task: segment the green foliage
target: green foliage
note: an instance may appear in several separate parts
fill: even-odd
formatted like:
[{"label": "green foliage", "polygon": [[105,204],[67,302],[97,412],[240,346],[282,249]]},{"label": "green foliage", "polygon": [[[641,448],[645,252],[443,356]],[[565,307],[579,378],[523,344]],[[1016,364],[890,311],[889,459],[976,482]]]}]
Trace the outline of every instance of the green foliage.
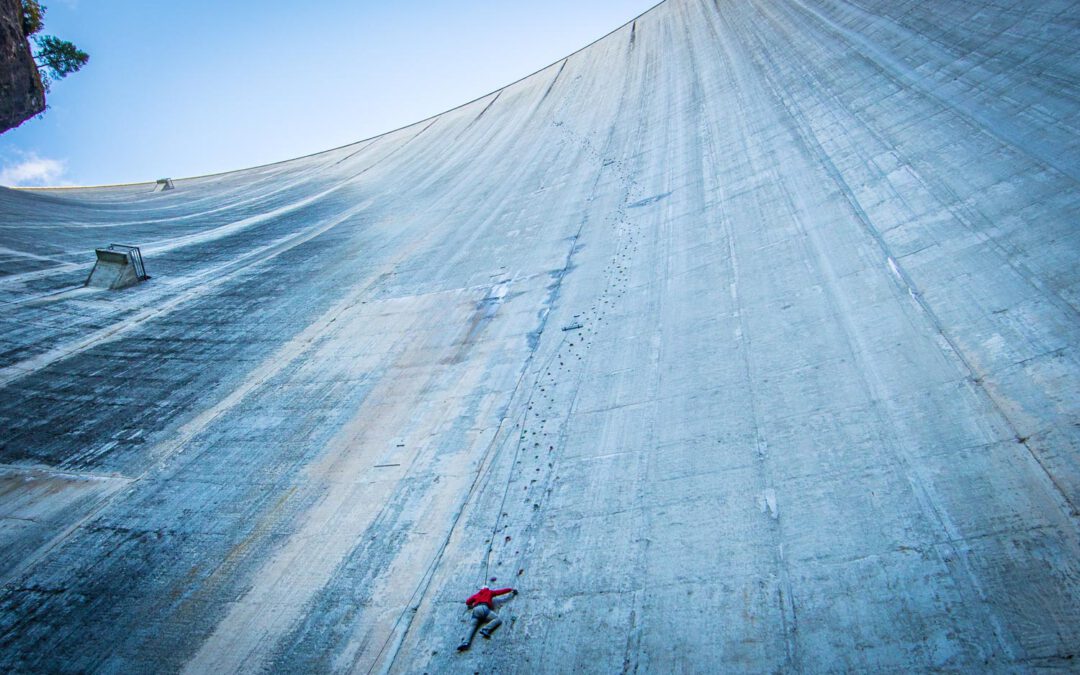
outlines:
[{"label": "green foliage", "polygon": [[90,56],[72,43],[50,35],[34,38],[39,50],[35,55],[40,67],[48,68],[56,78],[61,78],[79,70],[88,62]]},{"label": "green foliage", "polygon": [[24,36],[29,36],[37,33],[43,28],[44,18],[46,7],[40,4],[39,0],[22,0],[22,27]]},{"label": "green foliage", "polygon": [[54,36],[47,35],[34,39],[39,51],[34,56],[42,76],[43,83],[48,87],[51,82],[64,77],[81,69],[89,61],[89,55],[76,47],[73,43],[58,38]]},{"label": "green foliage", "polygon": [[89,61],[89,55],[78,48],[72,43],[50,35],[36,36],[43,28],[46,8],[39,0],[21,0],[22,18],[22,27],[24,35],[28,37],[33,36],[32,40],[37,47],[34,57],[42,81],[47,91],[51,83],[81,69]]}]

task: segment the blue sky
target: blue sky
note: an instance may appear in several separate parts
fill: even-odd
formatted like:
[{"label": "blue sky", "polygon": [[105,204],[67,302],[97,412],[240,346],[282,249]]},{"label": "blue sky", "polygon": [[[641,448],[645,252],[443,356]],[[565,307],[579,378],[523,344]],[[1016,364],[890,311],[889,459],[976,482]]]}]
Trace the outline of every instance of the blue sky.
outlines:
[{"label": "blue sky", "polygon": [[0,185],[110,184],[214,173],[295,157],[369,137],[440,112],[498,88],[563,57],[645,11],[658,0],[550,0],[542,4],[522,0],[372,1],[318,0],[307,2],[268,0],[44,0],[48,8],[44,33],[69,39],[92,55],[87,68],[53,85],[46,114],[0,136]]}]

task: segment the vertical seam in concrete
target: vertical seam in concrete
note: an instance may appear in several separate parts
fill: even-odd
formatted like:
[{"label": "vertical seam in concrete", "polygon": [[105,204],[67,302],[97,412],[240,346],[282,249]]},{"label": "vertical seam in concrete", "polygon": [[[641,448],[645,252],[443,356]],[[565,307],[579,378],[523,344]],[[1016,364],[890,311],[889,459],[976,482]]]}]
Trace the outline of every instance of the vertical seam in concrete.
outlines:
[{"label": "vertical seam in concrete", "polygon": [[1004,125],[997,123],[998,115],[985,115],[971,105],[965,105],[947,100],[926,86],[917,78],[911,76],[906,68],[897,63],[896,59],[862,36],[837,24],[798,0],[788,0],[791,4],[796,5],[806,14],[831,30],[838,38],[859,49],[850,50],[855,57],[867,63],[895,81],[906,89],[917,91],[938,102],[942,109],[947,109],[966,121],[972,128],[988,134],[1004,144],[1029,157],[1035,162],[1076,183],[1080,183],[1080,177],[1072,167],[1064,167],[1047,157],[1047,153],[1041,142],[1037,142],[1038,148],[1033,148],[1030,140],[1025,143],[1003,129]]},{"label": "vertical seam in concrete", "polygon": [[[875,243],[883,257],[884,266],[893,271],[893,278],[897,279],[936,332],[949,347],[942,352],[954,359],[967,374],[967,380],[993,408],[1007,425],[1015,438],[1020,441],[1022,437],[1015,423],[988,388],[981,378],[977,377],[975,369],[954,339],[947,333],[942,322],[933,309],[926,301],[918,287],[894,254],[882,235],[873,224],[849,185],[821,144],[813,130],[783,94],[769,73],[762,67],[762,80],[768,84],[775,98],[787,112],[796,136],[802,144],[807,155],[817,159],[843,196],[845,203],[865,231]],[[1077,517],[1080,512],[1065,490],[1027,442],[1022,441],[1028,456],[1036,463],[1050,486],[1060,509],[1066,517],[1075,527],[1078,523]],[[772,63],[772,59],[765,47],[760,47],[759,52]]]},{"label": "vertical seam in concrete", "polygon": [[[925,190],[936,197],[955,218],[983,243],[993,248],[1007,266],[1054,305],[1074,319],[1080,318],[1080,309],[1045,284],[1025,265],[1014,258],[1001,242],[983,232],[973,223],[982,215],[972,209],[944,182],[929,183],[921,173],[912,166],[914,177]],[[895,70],[882,67],[880,63],[862,55],[863,59],[885,78],[904,90],[916,92],[942,106],[943,99],[923,89],[909,86],[910,77],[902,77],[896,74]],[[851,43],[849,36],[833,23],[797,2],[803,14],[811,14],[823,28]],[[862,124],[865,130],[884,145],[888,145],[879,132],[863,120],[856,110],[849,110],[851,116]],[[970,124],[977,122],[982,125],[977,128],[989,133],[1002,144],[1011,147],[1016,147],[995,135],[985,121],[963,118]],[[816,87],[815,91],[823,96],[827,96],[841,108],[839,98],[826,87]],[[1032,159],[1034,164],[1046,166],[1037,157],[1029,153],[1020,153]],[[962,113],[953,108],[947,109],[963,117]],[[938,195],[942,193],[950,199],[943,199]]]},{"label": "vertical seam in concrete", "polygon": [[[797,214],[799,209],[790,206],[792,217],[815,250],[815,256],[825,273],[829,302],[834,316],[839,317],[851,357],[859,367],[864,387],[874,402],[873,409],[878,417],[883,431],[889,436],[886,446],[905,474],[914,494],[928,513],[932,515],[947,536],[945,541],[964,570],[964,577],[980,599],[986,601],[988,596],[980,580],[956,547],[955,529],[944,510],[939,507],[897,442],[889,415],[881,409],[881,397],[875,384],[867,379],[866,374],[876,377],[876,369],[871,362],[863,357],[864,350],[858,343],[857,330],[851,325],[846,313],[836,309],[837,293],[833,279],[835,275],[814,231],[806,228]],[[801,112],[793,108],[765,65],[755,59],[764,82],[773,96],[786,112],[793,136],[800,142],[806,155],[818,161],[834,181],[865,232],[882,248],[887,260],[892,259],[885,243],[854,198],[850,189],[803,119]],[[985,616],[993,627],[998,644],[1009,659],[1014,659],[1017,647],[1010,639],[1012,635],[988,602],[983,604]],[[908,287],[909,294],[917,301],[927,317],[940,333],[941,328],[928,308],[923,305],[913,287]],[[773,65],[767,49],[759,42],[756,52]],[[787,199],[791,201],[791,195],[783,181],[777,180]],[[958,352],[953,353],[966,366],[966,362]]]},{"label": "vertical seam in concrete", "polygon": [[[754,379],[756,367],[752,354],[752,344],[739,293],[739,269],[734,232],[724,213],[719,211],[718,221],[727,241],[732,278],[730,292],[737,320],[737,326],[742,346],[742,362],[748,389],[752,429],[755,442],[754,467],[761,481],[762,490],[766,494],[773,489],[773,481],[767,465],[768,445],[761,432],[759,406],[754,386]],[[774,533],[773,542],[778,588],[778,610],[782,624],[785,649],[785,663],[795,672],[802,672],[803,666],[801,661],[797,635],[798,625],[796,605],[783,545],[784,540],[783,523],[778,512],[774,512],[774,523],[768,526]],[[720,45],[719,55],[730,67],[737,85],[743,83],[734,64],[733,46],[731,42],[718,39],[716,43]],[[744,87],[736,86],[732,94],[740,100],[740,110],[748,110],[743,94]],[[712,137],[708,134],[706,142],[713,163],[718,164],[716,151],[712,145]],[[714,0],[715,17],[731,26],[720,10],[719,0]],[[725,202],[723,186],[718,184],[720,206]],[[740,118],[739,123],[744,136],[749,136],[745,122]],[[709,28],[716,35],[715,28],[710,21]]]}]

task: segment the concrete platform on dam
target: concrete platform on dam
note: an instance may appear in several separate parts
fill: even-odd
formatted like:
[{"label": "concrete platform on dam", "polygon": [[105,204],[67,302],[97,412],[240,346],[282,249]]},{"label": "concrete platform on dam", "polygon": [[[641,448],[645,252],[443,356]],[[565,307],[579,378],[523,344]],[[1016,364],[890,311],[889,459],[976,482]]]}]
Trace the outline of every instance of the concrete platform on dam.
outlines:
[{"label": "concrete platform on dam", "polygon": [[[1021,671],[1076,667],[1080,645],[1080,255],[1080,7],[1075,3],[669,0],[592,45],[498,92],[394,132],[305,158],[173,184],[0,192],[0,660],[8,672],[430,672]],[[95,247],[113,239],[141,246],[155,279],[115,292],[80,292]],[[500,610],[506,625],[463,655],[453,649],[466,631],[463,600],[489,578],[522,591]]]}]

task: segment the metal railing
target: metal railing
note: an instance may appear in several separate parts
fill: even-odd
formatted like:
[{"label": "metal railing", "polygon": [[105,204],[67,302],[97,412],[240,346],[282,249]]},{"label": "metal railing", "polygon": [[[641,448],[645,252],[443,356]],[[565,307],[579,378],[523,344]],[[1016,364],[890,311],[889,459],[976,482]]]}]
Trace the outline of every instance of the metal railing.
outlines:
[{"label": "metal railing", "polygon": [[109,245],[108,249],[125,252],[133,264],[137,276],[140,281],[150,279],[149,275],[146,274],[145,267],[140,248],[136,246],[117,244],[114,243]]}]

